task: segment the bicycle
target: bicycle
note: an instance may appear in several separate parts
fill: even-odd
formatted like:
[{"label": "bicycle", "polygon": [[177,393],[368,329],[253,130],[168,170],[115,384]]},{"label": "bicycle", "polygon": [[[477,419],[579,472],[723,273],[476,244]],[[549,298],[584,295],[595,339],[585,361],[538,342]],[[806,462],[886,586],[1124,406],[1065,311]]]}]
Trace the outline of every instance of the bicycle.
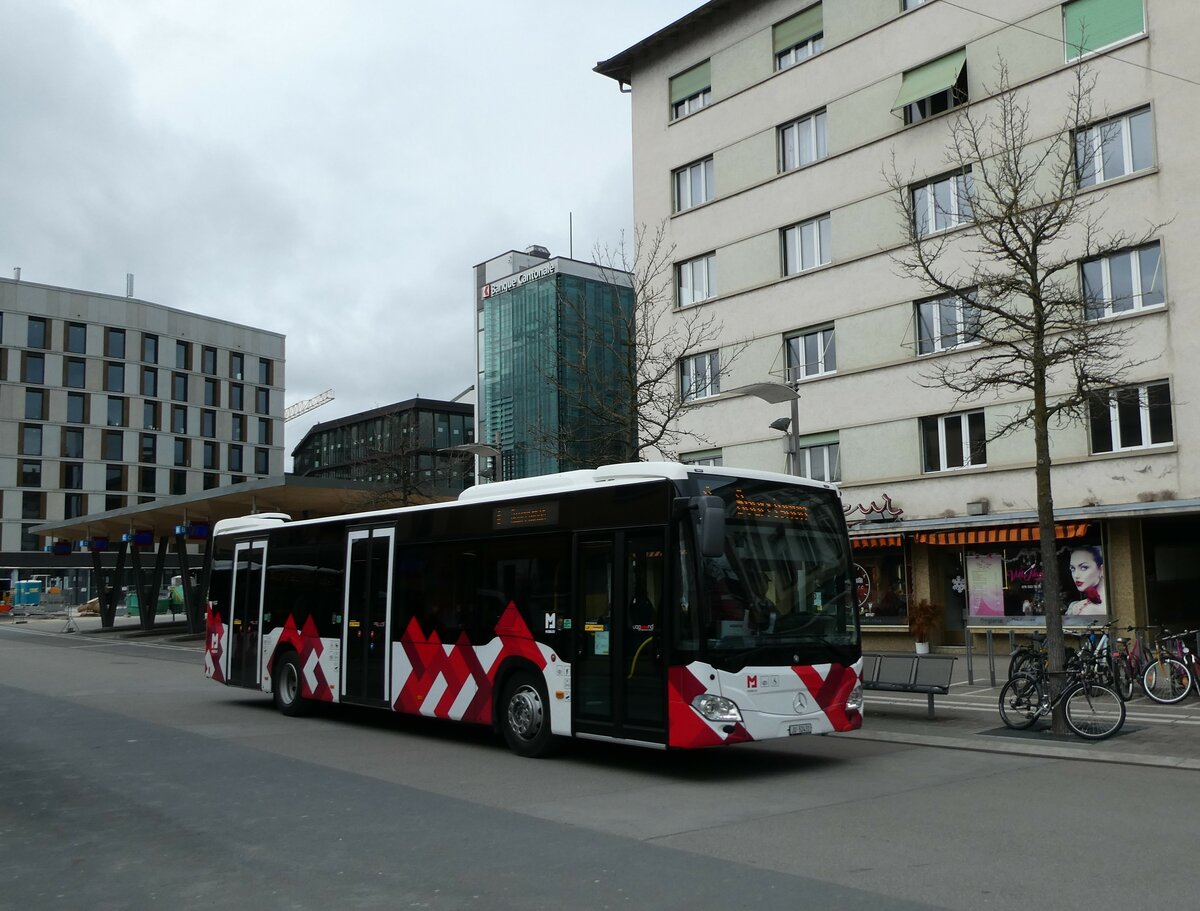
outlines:
[{"label": "bicycle", "polygon": [[1189,664],[1194,665],[1195,658],[1182,642],[1184,636],[1193,635],[1195,630],[1173,635],[1164,628],[1156,641],[1155,659],[1146,666],[1142,679],[1143,688],[1150,699],[1161,704],[1175,704],[1183,700],[1196,684]]},{"label": "bicycle", "polygon": [[[1010,662],[1008,672],[1008,679],[1012,679],[1018,675],[1024,673],[1035,672],[1039,669],[1044,670],[1048,659],[1047,638],[1045,634],[1030,633],[1030,644],[1019,646],[1010,653]],[[1065,646],[1064,659],[1068,665],[1073,661],[1076,653],[1075,649]]]},{"label": "bicycle", "polygon": [[1058,672],[1070,678],[1058,696],[1052,700],[1045,687],[1049,673],[1019,675],[1008,681],[999,694],[999,711],[1004,724],[1015,731],[1029,729],[1041,718],[1049,715],[1058,705],[1064,705],[1067,725],[1075,735],[1085,740],[1098,741],[1114,736],[1123,726],[1126,716],[1125,703],[1116,690],[1095,680],[1093,671],[1084,665],[1073,670]]}]

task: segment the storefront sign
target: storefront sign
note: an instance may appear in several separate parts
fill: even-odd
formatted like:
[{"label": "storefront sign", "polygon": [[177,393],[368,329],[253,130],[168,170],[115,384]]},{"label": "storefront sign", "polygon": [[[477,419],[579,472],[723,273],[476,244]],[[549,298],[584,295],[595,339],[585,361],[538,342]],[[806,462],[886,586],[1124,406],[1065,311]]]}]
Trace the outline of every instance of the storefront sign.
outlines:
[{"label": "storefront sign", "polygon": [[882,504],[877,504],[873,499],[869,505],[861,504],[843,506],[847,518],[857,512],[868,518],[874,516],[886,519],[895,519],[904,514],[904,510],[894,506],[888,494],[884,493],[882,499]]}]

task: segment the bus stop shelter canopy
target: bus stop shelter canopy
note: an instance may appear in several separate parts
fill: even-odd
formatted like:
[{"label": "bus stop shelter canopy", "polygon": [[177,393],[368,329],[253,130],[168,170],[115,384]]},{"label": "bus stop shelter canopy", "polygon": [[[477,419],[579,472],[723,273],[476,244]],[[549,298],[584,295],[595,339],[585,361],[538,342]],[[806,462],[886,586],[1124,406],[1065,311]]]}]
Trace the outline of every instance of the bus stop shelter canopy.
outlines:
[{"label": "bus stop shelter canopy", "polygon": [[286,475],[280,477],[263,478],[183,496],[156,498],[153,502],[83,516],[33,527],[32,532],[46,539],[78,541],[104,537],[116,542],[124,534],[137,531],[151,532],[156,539],[173,535],[177,526],[200,523],[212,526],[222,519],[267,512],[287,513],[293,519],[315,518],[359,511],[380,505],[366,506],[367,497],[379,493],[379,488],[359,482]]}]

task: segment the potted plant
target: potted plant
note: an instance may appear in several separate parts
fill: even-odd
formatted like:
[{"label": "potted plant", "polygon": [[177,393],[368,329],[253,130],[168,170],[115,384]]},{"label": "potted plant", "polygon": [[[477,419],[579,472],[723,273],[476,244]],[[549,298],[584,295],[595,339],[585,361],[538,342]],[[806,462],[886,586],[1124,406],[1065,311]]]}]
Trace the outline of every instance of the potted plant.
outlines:
[{"label": "potted plant", "polygon": [[908,607],[908,627],[914,637],[916,652],[920,654],[929,654],[929,635],[942,613],[942,608],[926,599],[922,598],[914,604],[910,599]]}]

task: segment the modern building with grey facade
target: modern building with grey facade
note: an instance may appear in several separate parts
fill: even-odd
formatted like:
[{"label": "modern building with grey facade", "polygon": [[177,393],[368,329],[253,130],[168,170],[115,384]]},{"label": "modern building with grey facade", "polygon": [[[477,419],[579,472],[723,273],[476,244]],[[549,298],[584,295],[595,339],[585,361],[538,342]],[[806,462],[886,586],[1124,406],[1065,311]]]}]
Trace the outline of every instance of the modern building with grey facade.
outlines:
[{"label": "modern building with grey facade", "polygon": [[47,554],[32,527],[283,473],[285,338],[279,334],[146,301],[0,278],[0,495],[4,499],[0,534],[0,586],[14,569],[50,576],[57,567],[90,565],[74,542],[70,554]]},{"label": "modern building with grey facade", "polygon": [[625,378],[631,366],[631,329],[634,310],[633,283],[629,273],[563,257],[551,257],[544,247],[531,247],[525,252],[510,251],[475,267],[478,401],[477,441],[499,451],[500,475],[505,479],[530,477],[610,463],[627,459],[633,435],[631,389]]},{"label": "modern building with grey facade", "polygon": [[[679,364],[681,389],[692,401],[682,425],[693,437],[683,459],[782,470],[792,444],[797,472],[840,482],[860,561],[862,619],[884,634],[906,635],[905,601],[925,597],[944,607],[940,638],[961,644],[966,630],[1038,624],[1040,564],[1031,531],[1036,509],[1032,432],[996,434],[1013,408],[1028,403],[1014,393],[966,403],[924,380],[938,360],[979,358],[983,348],[970,337],[970,314],[943,303],[895,267],[909,234],[885,175],[894,164],[909,179],[910,202],[933,213],[927,228],[953,238],[970,215],[952,206],[963,175],[947,173],[948,126],[967,105],[980,114],[996,112],[997,60],[1029,110],[1030,140],[1046,142],[1062,122],[1081,56],[1094,80],[1092,119],[1074,135],[1082,193],[1103,194],[1101,229],[1137,234],[1155,226],[1147,242],[1074,267],[1074,279],[1095,302],[1089,316],[1125,325],[1135,369],[1078,423],[1054,428],[1054,493],[1064,571],[1089,547],[1104,571],[1085,616],[1196,625],[1192,594],[1200,585],[1200,420],[1187,405],[1200,383],[1194,340],[1200,336],[1200,262],[1190,251],[1200,220],[1195,87],[1190,80],[1198,18],[1191,0],[1016,0],[1003,4],[900,0],[813,3],[807,0],[712,1],[595,67],[632,94],[634,219],[641,225],[665,224],[676,253],[676,293],[668,314],[679,320],[703,307],[723,328],[719,342]],[[758,383],[791,388],[799,395],[797,423],[779,433],[789,405],[739,391]]]}]

